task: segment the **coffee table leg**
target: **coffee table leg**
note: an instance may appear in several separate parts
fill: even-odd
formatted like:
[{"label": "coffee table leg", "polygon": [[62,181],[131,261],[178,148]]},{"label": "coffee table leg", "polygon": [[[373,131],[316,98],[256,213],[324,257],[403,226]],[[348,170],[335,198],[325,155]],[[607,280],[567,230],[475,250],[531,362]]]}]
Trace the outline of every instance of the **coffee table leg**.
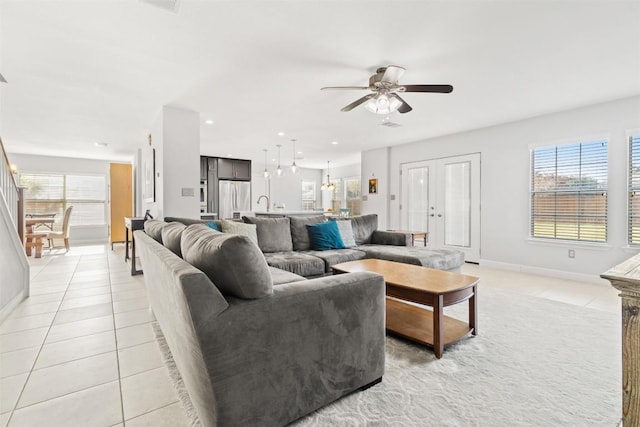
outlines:
[{"label": "coffee table leg", "polygon": [[473,294],[469,300],[469,327],[473,329],[472,335],[477,335],[477,284],[472,287]]},{"label": "coffee table leg", "polygon": [[433,321],[434,323],[433,328],[434,350],[436,358],[440,359],[442,356],[444,348],[443,341],[443,294],[437,296],[434,300],[435,304],[433,308]]}]

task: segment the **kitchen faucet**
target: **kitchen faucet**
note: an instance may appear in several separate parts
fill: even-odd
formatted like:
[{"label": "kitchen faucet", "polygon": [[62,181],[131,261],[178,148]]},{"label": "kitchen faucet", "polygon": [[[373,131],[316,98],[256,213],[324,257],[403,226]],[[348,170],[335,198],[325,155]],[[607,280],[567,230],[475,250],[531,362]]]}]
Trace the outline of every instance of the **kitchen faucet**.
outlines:
[{"label": "kitchen faucet", "polygon": [[266,211],[269,212],[270,210],[270,200],[268,196],[264,195],[260,195],[258,198],[256,203],[259,204],[262,198],[265,198],[266,200],[267,206]]}]

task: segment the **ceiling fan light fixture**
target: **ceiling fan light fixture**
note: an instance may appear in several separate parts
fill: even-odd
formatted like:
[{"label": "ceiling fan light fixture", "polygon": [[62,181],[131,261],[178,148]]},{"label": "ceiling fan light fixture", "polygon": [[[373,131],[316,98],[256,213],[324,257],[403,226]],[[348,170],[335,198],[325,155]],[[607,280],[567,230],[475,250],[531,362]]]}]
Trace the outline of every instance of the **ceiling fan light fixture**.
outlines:
[{"label": "ceiling fan light fixture", "polygon": [[385,94],[378,94],[367,102],[364,106],[371,112],[377,114],[385,115],[397,110],[403,103],[394,97],[390,97]]}]

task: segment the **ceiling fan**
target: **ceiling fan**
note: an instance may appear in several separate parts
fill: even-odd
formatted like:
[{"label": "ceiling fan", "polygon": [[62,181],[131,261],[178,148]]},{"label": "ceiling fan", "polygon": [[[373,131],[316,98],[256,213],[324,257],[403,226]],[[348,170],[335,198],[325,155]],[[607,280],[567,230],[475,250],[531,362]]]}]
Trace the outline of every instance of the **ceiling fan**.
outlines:
[{"label": "ceiling fan", "polygon": [[417,92],[450,93],[454,88],[450,85],[401,85],[397,83],[399,79],[406,70],[402,67],[391,65],[386,67],[381,67],[376,70],[376,74],[372,75],[369,79],[369,86],[322,87],[321,90],[369,90],[374,92],[362,97],[341,109],[342,112],[347,112],[362,104],[366,103],[365,106],[369,111],[379,114],[387,114],[396,110],[401,113],[406,113],[412,110],[412,107],[407,104],[397,93]]}]

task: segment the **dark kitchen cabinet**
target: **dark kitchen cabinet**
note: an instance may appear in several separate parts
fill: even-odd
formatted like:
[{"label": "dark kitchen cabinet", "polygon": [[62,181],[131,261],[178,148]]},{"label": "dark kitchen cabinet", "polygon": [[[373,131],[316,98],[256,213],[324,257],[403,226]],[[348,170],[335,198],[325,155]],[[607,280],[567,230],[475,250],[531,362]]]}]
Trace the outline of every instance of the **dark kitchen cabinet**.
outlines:
[{"label": "dark kitchen cabinet", "polygon": [[251,180],[251,161],[247,160],[218,158],[217,166],[218,168],[217,173],[218,179],[239,180]]},{"label": "dark kitchen cabinet", "polygon": [[201,155],[200,160],[200,180],[205,182],[208,178],[208,158]]}]

